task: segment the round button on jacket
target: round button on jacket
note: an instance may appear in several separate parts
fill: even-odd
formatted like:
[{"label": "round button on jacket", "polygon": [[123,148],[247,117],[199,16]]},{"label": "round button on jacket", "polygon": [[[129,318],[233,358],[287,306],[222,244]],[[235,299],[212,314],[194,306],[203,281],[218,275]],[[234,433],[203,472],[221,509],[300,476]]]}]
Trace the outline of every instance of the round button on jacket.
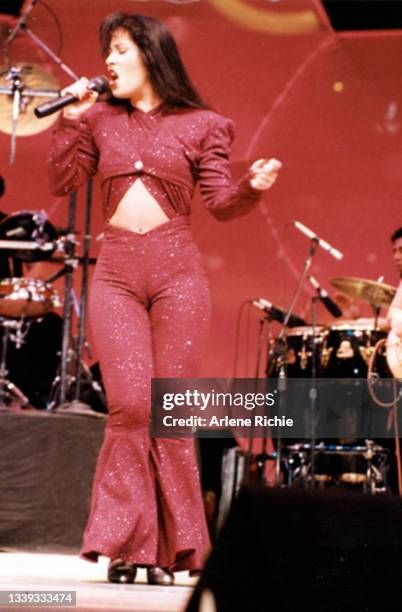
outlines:
[{"label": "round button on jacket", "polygon": [[139,160],[135,162],[134,166],[136,170],[142,170],[144,166],[143,162],[140,160]]}]

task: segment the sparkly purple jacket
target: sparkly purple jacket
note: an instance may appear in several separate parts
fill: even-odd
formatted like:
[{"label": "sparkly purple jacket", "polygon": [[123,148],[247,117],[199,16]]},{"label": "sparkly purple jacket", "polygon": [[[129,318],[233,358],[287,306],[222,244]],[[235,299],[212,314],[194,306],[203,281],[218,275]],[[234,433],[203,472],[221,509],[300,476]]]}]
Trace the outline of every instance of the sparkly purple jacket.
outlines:
[{"label": "sparkly purple jacket", "polygon": [[234,123],[210,110],[186,109],[166,110],[163,104],[147,113],[135,108],[129,110],[122,106],[113,106],[104,102],[96,103],[78,122],[60,117],[53,132],[48,166],[51,192],[56,195],[64,195],[80,186],[88,177],[99,174],[102,188],[104,215],[107,222],[111,218],[120,200],[138,176],[169,218],[190,214],[190,207],[196,183],[199,182],[204,205],[220,220],[229,220],[247,213],[255,207],[261,196],[261,191],[254,189],[246,176],[236,183],[232,183],[229,160],[230,148],[234,135]]}]

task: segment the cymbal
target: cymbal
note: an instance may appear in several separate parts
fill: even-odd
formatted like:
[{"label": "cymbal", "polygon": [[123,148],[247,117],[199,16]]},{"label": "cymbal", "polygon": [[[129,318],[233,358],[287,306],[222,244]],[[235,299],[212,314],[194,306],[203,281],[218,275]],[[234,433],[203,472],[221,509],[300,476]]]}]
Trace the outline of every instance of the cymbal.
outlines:
[{"label": "cymbal", "polygon": [[371,280],[352,277],[335,277],[329,281],[332,286],[344,293],[351,296],[368,302],[372,305],[379,306],[387,306],[391,303],[396,292],[396,288],[387,284],[380,282]]},{"label": "cymbal", "polygon": [[[38,65],[26,63],[16,63],[11,67],[21,69],[21,81],[23,85],[17,129],[17,136],[24,136],[33,135],[42,132],[53,124],[57,118],[58,112],[45,118],[39,119],[35,117],[34,112],[35,107],[42,103],[55,97],[60,88],[59,84],[55,77]],[[0,131],[10,135],[12,131],[12,114],[13,98],[11,94],[12,81],[6,78],[9,70],[3,65],[0,69]],[[5,93],[6,90],[10,91],[10,94]]]}]

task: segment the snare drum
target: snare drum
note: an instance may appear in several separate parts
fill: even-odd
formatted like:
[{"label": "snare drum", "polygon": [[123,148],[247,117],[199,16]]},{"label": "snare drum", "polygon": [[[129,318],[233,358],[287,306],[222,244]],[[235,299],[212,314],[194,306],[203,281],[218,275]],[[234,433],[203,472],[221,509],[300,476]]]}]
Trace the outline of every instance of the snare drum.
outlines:
[{"label": "snare drum", "polygon": [[50,284],[40,279],[16,278],[0,279],[0,316],[12,318],[31,318],[40,317],[50,311],[55,307],[60,305],[57,293]]},{"label": "snare drum", "polygon": [[[283,364],[286,368],[287,376],[291,378],[304,378],[312,376],[312,358],[314,345],[315,343],[316,356],[318,367],[320,363],[321,349],[324,337],[324,328],[321,326],[316,326],[314,335],[312,326],[299,326],[291,329],[290,333],[286,337],[284,348],[282,351],[282,340],[274,340],[272,355],[272,376],[277,377]],[[319,373],[319,366],[317,370],[317,376]]]}]

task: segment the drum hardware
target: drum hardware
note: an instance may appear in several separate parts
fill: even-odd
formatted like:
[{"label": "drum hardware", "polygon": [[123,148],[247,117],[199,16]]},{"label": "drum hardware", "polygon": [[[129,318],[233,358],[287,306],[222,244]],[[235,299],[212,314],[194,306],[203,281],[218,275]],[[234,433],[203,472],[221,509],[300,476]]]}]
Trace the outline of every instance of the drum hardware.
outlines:
[{"label": "drum hardware", "polygon": [[[27,26],[27,20],[38,0],[31,0],[29,5],[9,35],[7,39],[3,50],[8,64],[3,71],[4,78],[0,78],[0,93],[4,96],[0,103],[0,130],[11,135],[10,160],[11,165],[15,162],[16,142],[17,135],[35,134],[46,129],[55,121],[58,115],[50,116],[40,122],[35,116],[33,110],[40,101],[35,98],[46,99],[58,98],[60,88],[56,79],[40,67],[33,64],[17,64],[11,67],[8,62],[8,50],[18,32],[22,30],[54,62],[73,79],[77,80],[78,76]],[[11,81],[11,85],[7,84]]]},{"label": "drum hardware", "polygon": [[[313,350],[313,343],[315,346],[316,356],[321,372],[322,360],[322,355],[325,345],[327,333],[326,329],[322,326],[318,325],[314,336],[312,326],[307,326],[295,327],[286,334],[286,349],[277,346],[278,342],[282,343],[284,341],[278,338],[273,340],[270,353],[272,357],[271,366],[269,373],[269,377],[277,377],[283,365],[286,370],[287,375],[292,378],[304,378],[311,375]],[[328,354],[333,349],[327,349]]]},{"label": "drum hardware", "polygon": [[0,250],[3,250],[5,255],[11,256],[26,262],[35,262],[48,259],[58,249],[63,249],[63,244],[64,238],[59,238],[57,230],[48,220],[46,211],[41,210],[37,211],[23,210],[11,214],[1,221],[0,226]]},{"label": "drum hardware", "polygon": [[333,349],[333,347],[328,347],[327,338],[327,333],[326,335],[323,344],[320,357],[320,361],[321,369],[325,371],[328,366],[331,356]]},{"label": "drum hardware", "polygon": [[[307,350],[305,345],[303,342],[302,350],[297,354],[300,358],[300,365],[302,370],[306,369],[309,358],[311,358],[313,353],[312,352]],[[302,339],[305,340],[305,338]]]},{"label": "drum hardware", "polygon": [[44,243],[40,244],[36,242],[30,241],[20,241],[4,240],[0,240],[0,249],[9,250],[14,250],[18,252],[13,254],[14,256],[18,255],[19,250],[28,251],[34,251],[39,250],[43,252],[55,251],[55,244],[52,242]]},{"label": "drum hardware", "polygon": [[361,347],[359,347],[360,354],[364,360],[368,367],[369,361],[370,363],[371,356],[373,353],[374,348],[369,340],[367,340],[365,346]]},{"label": "drum hardware", "polygon": [[375,386],[378,382],[378,378],[375,375],[375,364],[378,352],[386,347],[386,358],[393,375],[395,371],[399,373],[395,368],[393,370],[395,355],[392,351],[394,347],[395,337],[394,333],[391,331],[386,339],[382,338],[376,343],[369,363],[367,379],[369,393],[375,403],[383,408],[390,409],[389,414],[389,423],[392,423],[394,432],[395,450],[398,480],[399,495],[402,497],[402,460],[400,444],[398,416],[398,403],[402,397],[402,387],[398,385],[398,381],[395,377],[392,382],[392,387],[393,397],[391,401],[384,401],[379,398],[375,390]]},{"label": "drum hardware", "polygon": [[[374,325],[356,320],[344,320],[328,326],[325,332],[325,337],[321,359],[322,376],[332,378],[367,378],[368,365],[374,350],[374,346],[377,341],[385,336],[385,332],[375,329]],[[386,376],[385,362],[384,358],[380,364],[381,368],[380,374]]]},{"label": "drum hardware", "polygon": [[[311,444],[296,444],[285,447],[284,453],[288,487],[298,484],[310,487],[312,478],[321,486],[337,486],[342,485],[361,486],[364,492],[374,494],[386,492],[387,483],[387,471],[389,464],[389,451],[371,440],[365,440],[365,445],[317,444],[311,453]],[[341,471],[352,462],[359,464],[361,472],[351,472]],[[311,457],[316,454],[316,471],[313,477],[311,471]],[[331,474],[321,472],[320,462],[325,458],[325,470],[334,472]]]},{"label": "drum hardware", "polygon": [[9,373],[6,367],[8,345],[10,340],[15,341],[18,348],[23,344],[25,337],[29,329],[29,323],[24,330],[25,323],[23,320],[15,321],[0,319],[0,323],[3,328],[3,334],[1,355],[0,364],[0,408],[4,408],[15,399],[21,407],[25,407],[29,405],[29,400],[21,390],[11,381],[8,378]]},{"label": "drum hardware", "polygon": [[[86,190],[85,225],[82,258],[76,256],[76,240],[75,223],[77,200],[77,193],[70,193],[69,202],[67,237],[64,243],[65,259],[65,264],[61,270],[50,278],[54,279],[64,275],[63,339],[59,372],[56,375],[48,402],[47,409],[51,411],[68,412],[74,414],[83,414],[94,417],[100,416],[89,405],[83,404],[80,400],[82,378],[85,377],[102,402],[106,403],[102,388],[94,380],[90,370],[83,361],[83,351],[90,352],[89,344],[85,336],[86,311],[87,305],[88,278],[90,239],[90,220],[92,193],[92,181],[88,180]],[[82,263],[81,299],[79,304],[73,290],[73,275],[78,263]],[[73,308],[75,307],[78,323],[78,333],[77,338],[73,338],[72,329]]]},{"label": "drum hardware", "polygon": [[[323,243],[313,234],[310,239],[308,254],[304,262],[304,266],[293,295],[280,332],[277,339],[278,351],[282,352],[279,358],[280,367],[278,375],[279,380],[278,389],[279,402],[278,403],[280,414],[286,414],[287,372],[286,362],[287,360],[287,326],[292,315],[303,286],[305,282],[312,264],[313,258],[317,250],[318,245]],[[312,334],[313,340],[311,350],[311,386],[309,394],[309,398],[311,411],[311,447],[315,449],[315,430],[317,418],[317,407],[318,392],[315,384],[315,380],[317,375],[317,355],[315,338],[317,326],[316,307],[320,295],[316,295],[311,297],[312,323]],[[280,429],[278,427],[276,439],[276,450],[277,452],[275,470],[275,476],[276,486],[280,486],[281,482],[282,448],[282,442],[280,434]],[[311,457],[311,464],[312,482],[314,482],[314,451]],[[303,364],[304,366],[309,351],[301,349]],[[269,364],[269,371],[272,366]]]},{"label": "drum hardware", "polygon": [[0,131],[11,134],[10,157],[10,164],[15,163],[16,145],[16,136],[36,134],[48,128],[54,121],[56,117],[49,117],[44,124],[39,122],[32,111],[37,105],[40,99],[50,99],[58,97],[59,86],[57,80],[37,65],[20,63],[5,69],[3,68],[0,78],[0,93],[4,96],[0,101]]}]

